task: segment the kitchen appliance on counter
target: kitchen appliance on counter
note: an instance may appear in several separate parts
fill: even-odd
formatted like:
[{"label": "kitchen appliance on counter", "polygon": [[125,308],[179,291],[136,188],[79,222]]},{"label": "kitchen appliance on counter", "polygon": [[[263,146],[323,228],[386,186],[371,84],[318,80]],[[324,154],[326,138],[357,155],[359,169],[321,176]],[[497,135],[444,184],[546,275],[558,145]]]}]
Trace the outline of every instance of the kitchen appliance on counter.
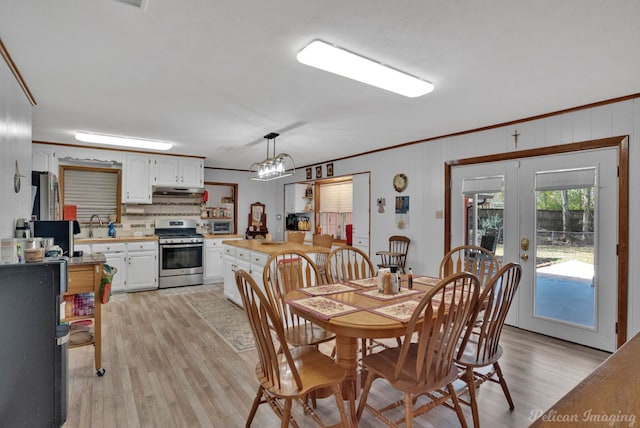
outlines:
[{"label": "kitchen appliance on counter", "polygon": [[18,238],[30,238],[31,236],[31,230],[29,220],[25,218],[19,218],[16,222],[15,233],[15,237]]},{"label": "kitchen appliance on counter", "polygon": [[60,323],[60,309],[61,295],[67,290],[67,265],[64,259],[39,263],[0,265],[0,312],[1,316],[0,335],[2,342],[0,349],[0,378],[0,426],[59,427],[66,421],[69,401],[68,382],[67,342],[69,338],[69,326]]},{"label": "kitchen appliance on counter", "polygon": [[304,215],[292,214],[288,214],[286,218],[286,230],[295,231],[302,230],[304,231],[311,230],[311,224],[308,216]]},{"label": "kitchen appliance on counter", "polygon": [[233,220],[225,219],[215,219],[210,221],[210,230],[213,235],[219,234],[233,234]]},{"label": "kitchen appliance on counter", "polygon": [[62,220],[62,209],[60,205],[61,200],[58,179],[56,175],[47,171],[32,171],[32,198],[33,200],[32,215],[36,220]]},{"label": "kitchen appliance on counter", "polygon": [[197,220],[182,219],[156,220],[155,234],[159,237],[159,288],[164,288],[203,284],[203,261],[204,239],[203,235],[196,232],[197,226]]},{"label": "kitchen appliance on counter", "polygon": [[76,221],[69,221],[60,220],[56,221],[33,221],[33,235],[36,237],[53,237],[53,243],[61,248],[64,256],[73,256],[74,250],[74,234],[80,232],[79,226]]}]

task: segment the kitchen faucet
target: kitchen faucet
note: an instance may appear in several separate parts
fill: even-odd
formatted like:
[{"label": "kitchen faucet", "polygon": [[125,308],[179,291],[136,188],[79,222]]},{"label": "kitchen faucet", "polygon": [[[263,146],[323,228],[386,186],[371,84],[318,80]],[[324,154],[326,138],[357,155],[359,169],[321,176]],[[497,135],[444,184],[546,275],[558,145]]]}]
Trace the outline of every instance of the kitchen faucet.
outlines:
[{"label": "kitchen faucet", "polygon": [[100,225],[102,226],[103,224],[99,216],[95,214],[90,217],[89,230],[89,238],[93,238],[93,221],[94,217],[97,217],[99,224]]}]

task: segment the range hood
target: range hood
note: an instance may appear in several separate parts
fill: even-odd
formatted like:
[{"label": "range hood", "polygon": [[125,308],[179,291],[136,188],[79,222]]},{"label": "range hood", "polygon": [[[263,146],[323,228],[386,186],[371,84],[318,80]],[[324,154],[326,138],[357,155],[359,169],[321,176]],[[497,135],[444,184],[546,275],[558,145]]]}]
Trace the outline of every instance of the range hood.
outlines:
[{"label": "range hood", "polygon": [[183,187],[154,187],[153,191],[153,195],[166,196],[201,196],[204,192],[205,188]]}]

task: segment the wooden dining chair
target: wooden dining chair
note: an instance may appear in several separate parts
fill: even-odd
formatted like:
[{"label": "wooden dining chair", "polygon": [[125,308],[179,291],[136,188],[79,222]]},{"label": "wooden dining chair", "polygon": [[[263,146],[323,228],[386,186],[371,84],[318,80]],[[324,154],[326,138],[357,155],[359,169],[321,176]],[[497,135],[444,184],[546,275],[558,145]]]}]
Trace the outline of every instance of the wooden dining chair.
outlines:
[{"label": "wooden dining chair", "polygon": [[291,232],[287,232],[287,242],[302,244],[304,243],[305,233],[306,232],[293,232],[289,231]]},{"label": "wooden dining chair", "polygon": [[326,266],[328,254],[332,246],[333,242],[333,235],[327,234],[314,234],[312,237],[312,245],[321,247],[329,249],[326,253],[316,253],[315,258],[316,265],[320,273],[321,278],[321,282],[324,284],[328,283],[328,279],[326,275]]},{"label": "wooden dining chair", "polygon": [[389,268],[393,266],[397,266],[398,270],[405,274],[405,268],[407,255],[410,242],[410,238],[398,235],[394,235],[388,238],[388,242],[389,246],[387,251],[379,251],[375,253],[381,257],[381,261],[378,265],[378,268]]},{"label": "wooden dining chair", "polygon": [[335,339],[335,334],[328,331],[294,314],[290,311],[285,299],[286,294],[292,290],[321,284],[320,274],[313,260],[306,254],[288,250],[284,250],[271,255],[265,265],[263,272],[263,281],[266,293],[283,324],[286,343],[294,346],[315,345]]},{"label": "wooden dining chair", "polygon": [[439,277],[443,278],[453,273],[462,272],[468,272],[477,276],[482,287],[496,274],[500,267],[500,263],[493,253],[479,246],[468,245],[464,245],[453,248],[445,254],[441,260],[439,268]]},{"label": "wooden dining chair", "polygon": [[[357,411],[358,420],[366,407],[378,418],[392,428],[403,422],[411,428],[413,418],[451,400],[461,425],[466,428],[466,421],[452,383],[458,378],[458,368],[454,362],[454,354],[463,331],[474,315],[480,287],[476,276],[462,271],[443,279],[421,299],[407,324],[407,331],[401,347],[388,349],[364,357],[363,366],[369,370]],[[373,383],[377,378],[382,378],[395,389],[403,392],[403,398],[398,400],[385,394],[392,403],[378,410],[366,402]],[[404,418],[392,422],[384,413],[400,406],[404,406]],[[411,342],[411,336],[418,332],[418,342]]]},{"label": "wooden dining chair", "polygon": [[[480,246],[464,245],[452,249],[444,255],[441,261],[439,269],[439,277],[442,278],[453,273],[462,272],[468,272],[477,276],[481,285],[482,289],[498,271],[500,268],[500,264],[498,260],[492,252]],[[478,327],[483,311],[479,311],[477,321],[473,324]],[[485,301],[481,306],[487,306]]]},{"label": "wooden dining chair", "polygon": [[[460,402],[471,405],[474,427],[480,427],[476,390],[481,384],[489,380],[500,384],[509,405],[510,410],[514,410],[514,404],[498,361],[504,351],[499,343],[500,337],[505,320],[521,279],[522,270],[520,265],[515,263],[509,263],[502,268],[497,273],[483,289],[477,302],[487,302],[477,306],[477,311],[482,311],[482,316],[478,319],[480,323],[473,330],[469,329],[461,343],[466,344],[458,349],[455,362],[464,370],[459,377],[465,381],[467,386],[466,391],[469,395],[469,401],[460,398]],[[485,370],[480,371],[477,369],[492,366],[489,372]]]},{"label": "wooden dining chair", "polygon": [[346,374],[345,370],[339,366],[329,357],[318,351],[315,347],[307,346],[290,349],[285,347],[278,351],[279,345],[274,339],[281,343],[286,342],[285,333],[281,318],[266,295],[262,292],[249,273],[240,269],[235,272],[236,283],[242,302],[256,345],[258,356],[258,362],[256,366],[256,375],[260,384],[245,425],[250,426],[260,405],[267,402],[281,420],[281,427],[298,426],[292,415],[292,404],[295,399],[303,406],[305,414],[309,414],[321,426],[325,426],[318,416],[306,403],[305,398],[322,388],[331,388],[340,417],[341,426],[348,427],[349,425],[342,397],[341,386]]},{"label": "wooden dining chair", "polygon": [[342,246],[332,250],[327,257],[326,272],[328,281],[332,283],[367,278],[375,276],[375,272],[373,264],[365,252],[355,247],[349,246]]}]

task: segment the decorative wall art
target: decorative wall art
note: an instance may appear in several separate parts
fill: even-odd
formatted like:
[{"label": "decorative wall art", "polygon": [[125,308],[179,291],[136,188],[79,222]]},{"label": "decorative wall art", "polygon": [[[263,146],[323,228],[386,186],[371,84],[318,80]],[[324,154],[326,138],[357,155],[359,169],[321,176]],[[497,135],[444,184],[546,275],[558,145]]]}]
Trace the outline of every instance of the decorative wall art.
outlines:
[{"label": "decorative wall art", "polygon": [[306,168],[306,179],[310,180],[310,179],[314,178],[312,176],[312,168],[308,167],[310,168]]},{"label": "decorative wall art", "polygon": [[320,165],[321,166],[316,166],[316,179],[322,178],[322,166]]},{"label": "decorative wall art", "polygon": [[409,196],[397,196],[396,199],[395,214],[396,212],[396,226],[400,229],[407,229],[409,226]]},{"label": "decorative wall art", "polygon": [[333,163],[328,163],[326,167],[327,171],[327,177],[332,177],[334,173],[333,167]]}]

